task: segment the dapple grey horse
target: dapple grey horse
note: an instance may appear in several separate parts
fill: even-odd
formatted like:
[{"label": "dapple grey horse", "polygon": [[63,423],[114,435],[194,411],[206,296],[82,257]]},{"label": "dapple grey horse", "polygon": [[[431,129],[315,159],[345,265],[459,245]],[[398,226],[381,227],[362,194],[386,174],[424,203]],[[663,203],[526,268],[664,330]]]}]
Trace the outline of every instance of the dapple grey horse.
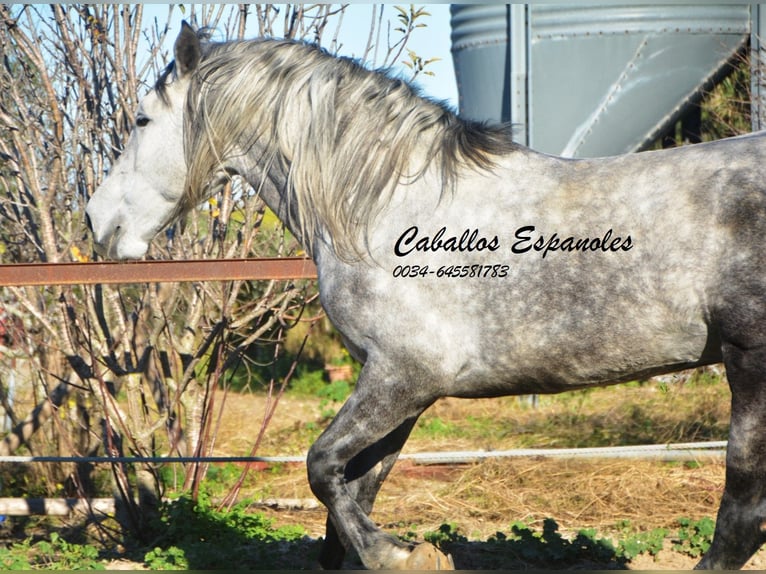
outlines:
[{"label": "dapple grey horse", "polygon": [[140,258],[158,231],[211,194],[235,173],[248,181],[303,244],[317,265],[322,304],[352,353],[364,366],[351,396],[308,454],[308,475],[313,492],[330,510],[321,566],[339,568],[346,550],[353,548],[368,568],[449,568],[451,560],[429,545],[412,546],[381,531],[369,517],[377,493],[420,414],[440,397],[484,397],[528,393],[549,393],[620,382],[723,361],[732,393],[732,414],[725,486],[713,543],[700,568],[740,568],[766,539],[766,137],[759,134],[664,151],[589,160],[569,160],[542,154],[513,143],[506,129],[467,122],[441,104],[423,99],[408,84],[310,46],[286,41],[206,42],[185,23],[175,44],[175,60],[138,107],[135,130],[110,175],[92,196],[86,210],[98,250],[113,258]]}]

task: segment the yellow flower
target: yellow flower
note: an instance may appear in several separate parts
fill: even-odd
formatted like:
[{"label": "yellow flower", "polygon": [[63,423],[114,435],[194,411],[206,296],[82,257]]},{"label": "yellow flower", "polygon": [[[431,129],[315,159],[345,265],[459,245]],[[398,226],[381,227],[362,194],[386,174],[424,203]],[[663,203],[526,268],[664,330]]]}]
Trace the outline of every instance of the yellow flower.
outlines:
[{"label": "yellow flower", "polygon": [[82,253],[78,246],[72,245],[70,248],[70,252],[74,260],[81,263],[89,262],[89,258],[86,254]]},{"label": "yellow flower", "polygon": [[208,200],[208,202],[210,206],[211,215],[214,219],[220,216],[220,210],[218,207],[218,202],[216,198],[213,197]]}]

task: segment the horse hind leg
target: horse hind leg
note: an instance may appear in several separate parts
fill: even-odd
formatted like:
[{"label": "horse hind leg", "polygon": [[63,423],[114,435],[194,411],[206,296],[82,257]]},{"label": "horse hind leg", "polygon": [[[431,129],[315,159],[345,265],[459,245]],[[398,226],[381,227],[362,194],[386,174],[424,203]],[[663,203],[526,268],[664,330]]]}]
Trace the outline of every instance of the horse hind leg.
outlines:
[{"label": "horse hind leg", "polygon": [[382,532],[368,516],[379,488],[388,473],[418,416],[432,403],[433,399],[425,398],[418,400],[413,392],[416,386],[406,385],[381,374],[367,361],[354,392],[327,429],[310,449],[308,459],[309,481],[314,493],[327,507],[330,513],[325,547],[320,558],[320,565],[325,568],[338,568],[343,560],[344,547],[353,547],[366,567],[373,569],[451,569],[451,560],[429,545],[414,547]]},{"label": "horse hind leg", "polygon": [[766,540],[766,344],[744,347],[724,343],[723,348],[724,361],[732,394],[731,422],[727,452],[725,488],[718,514],[713,542],[710,548],[696,568],[721,570],[741,568]]}]

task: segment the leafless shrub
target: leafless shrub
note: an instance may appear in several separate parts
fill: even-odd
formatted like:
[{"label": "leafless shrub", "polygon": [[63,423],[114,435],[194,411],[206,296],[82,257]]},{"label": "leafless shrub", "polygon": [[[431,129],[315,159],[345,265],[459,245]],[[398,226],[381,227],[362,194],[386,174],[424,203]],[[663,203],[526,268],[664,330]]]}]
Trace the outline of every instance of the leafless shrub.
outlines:
[{"label": "leafless shrub", "polygon": [[[15,287],[0,288],[0,384],[2,405],[13,428],[0,443],[0,454],[11,454],[24,445],[32,454],[166,456],[211,454],[215,444],[217,422],[236,366],[243,372],[261,371],[276,355],[282,335],[315,295],[310,282],[229,282],[177,284]],[[169,7],[166,19],[147,21],[143,5],[4,5],[0,5],[0,258],[3,263],[86,261],[94,257],[83,219],[85,203],[108,172],[130,130],[137,101],[165,65],[175,31],[169,26],[180,10],[193,24],[215,28],[218,39],[243,38],[253,18],[259,34],[311,40],[337,51],[345,5],[222,5]],[[236,181],[153,244],[149,257],[165,259],[294,255],[300,247],[267,217],[266,209],[243,182]],[[163,485],[158,464],[112,465],[113,487],[126,504],[127,524],[139,532],[146,510],[157,504]],[[381,7],[372,7],[371,35],[364,57],[379,49],[385,66],[398,57],[422,14],[400,17],[399,30],[384,30]],[[47,493],[94,494],[90,466],[71,464],[35,465]],[[182,485],[195,490],[205,473],[205,465],[191,464],[181,470]],[[286,380],[266,376],[276,400]],[[268,349],[254,354],[257,345]]]}]

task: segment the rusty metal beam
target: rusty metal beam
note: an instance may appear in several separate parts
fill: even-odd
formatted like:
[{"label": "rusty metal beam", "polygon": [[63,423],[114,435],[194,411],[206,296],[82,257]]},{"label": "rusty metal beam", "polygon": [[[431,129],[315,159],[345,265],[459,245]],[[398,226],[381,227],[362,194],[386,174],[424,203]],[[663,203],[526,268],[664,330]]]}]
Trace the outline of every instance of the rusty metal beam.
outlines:
[{"label": "rusty metal beam", "polygon": [[314,279],[317,275],[316,267],[310,259],[298,257],[282,258],[222,259],[113,262],[0,264],[0,286],[132,283],[184,282],[193,281]]}]

